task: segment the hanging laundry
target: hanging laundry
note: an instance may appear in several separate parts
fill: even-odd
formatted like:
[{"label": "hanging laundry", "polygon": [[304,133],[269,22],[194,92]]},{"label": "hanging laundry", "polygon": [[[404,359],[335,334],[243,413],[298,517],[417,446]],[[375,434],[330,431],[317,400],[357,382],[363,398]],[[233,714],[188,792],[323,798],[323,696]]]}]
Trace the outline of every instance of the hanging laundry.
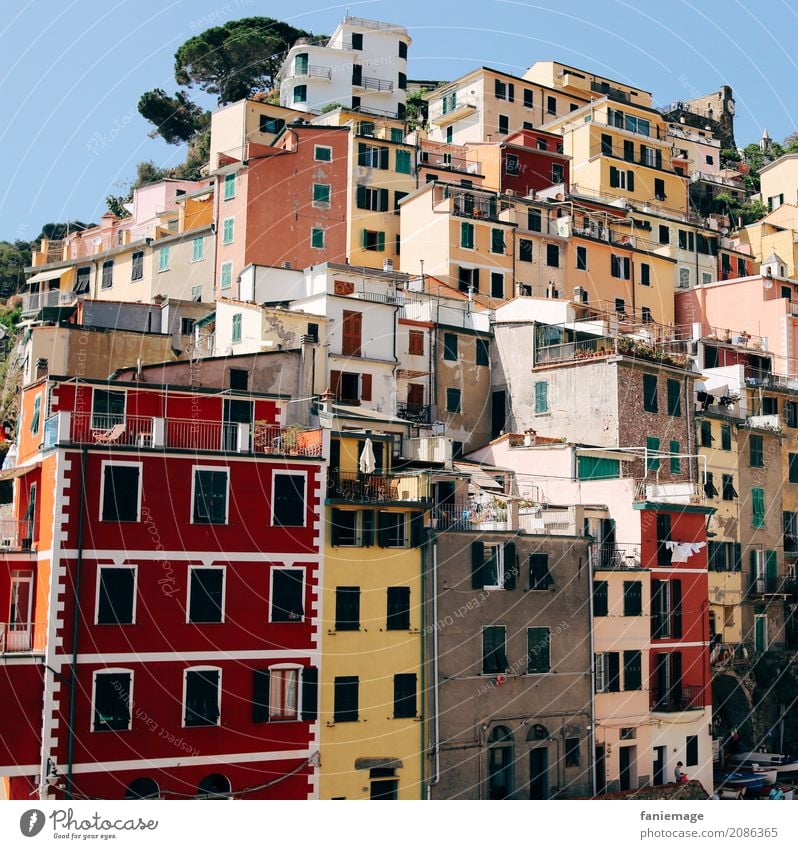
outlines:
[{"label": "hanging laundry", "polygon": [[671,553],[671,563],[686,563],[691,556],[701,551],[705,546],[706,542],[693,542],[695,543],[672,541],[666,541],[665,546]]}]

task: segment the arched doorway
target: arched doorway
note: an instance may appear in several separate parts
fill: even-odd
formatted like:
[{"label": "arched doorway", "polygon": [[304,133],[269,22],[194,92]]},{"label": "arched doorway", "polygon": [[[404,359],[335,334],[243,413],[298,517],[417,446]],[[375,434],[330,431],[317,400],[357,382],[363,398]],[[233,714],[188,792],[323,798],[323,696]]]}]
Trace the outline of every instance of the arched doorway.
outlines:
[{"label": "arched doorway", "polygon": [[155,799],[160,798],[160,789],[158,784],[154,779],[147,777],[139,777],[131,782],[126,789],[124,799],[128,800],[139,799]]},{"label": "arched doorway", "polygon": [[231,788],[231,784],[228,778],[221,774],[211,774],[202,779],[199,785],[196,798],[207,799],[221,799],[230,798]]},{"label": "arched doorway", "polygon": [[488,742],[488,799],[509,799],[513,791],[513,780],[514,748],[512,731],[506,726],[496,726],[491,731]]}]

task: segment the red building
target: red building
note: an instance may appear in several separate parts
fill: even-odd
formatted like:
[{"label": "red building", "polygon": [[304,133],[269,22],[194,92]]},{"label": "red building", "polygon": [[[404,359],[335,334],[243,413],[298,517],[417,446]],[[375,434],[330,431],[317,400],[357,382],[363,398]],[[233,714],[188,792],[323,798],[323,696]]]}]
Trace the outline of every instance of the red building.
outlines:
[{"label": "red building", "polygon": [[564,154],[562,148],[562,136],[540,130],[524,129],[509,136],[499,145],[501,157],[501,192],[511,190],[523,196],[549,187],[553,185],[564,184],[566,192],[570,183],[570,157]]},{"label": "red building", "polygon": [[232,794],[250,798],[307,798],[315,794],[317,750],[318,589],[321,549],[322,431],[284,431],[280,425],[284,399],[276,396],[46,377],[25,388],[22,396],[16,467],[2,474],[14,480],[13,520],[7,520],[0,563],[0,609],[9,613],[2,627],[0,697],[4,712],[0,765],[9,798],[27,799],[38,790],[44,798],[189,797]]}]

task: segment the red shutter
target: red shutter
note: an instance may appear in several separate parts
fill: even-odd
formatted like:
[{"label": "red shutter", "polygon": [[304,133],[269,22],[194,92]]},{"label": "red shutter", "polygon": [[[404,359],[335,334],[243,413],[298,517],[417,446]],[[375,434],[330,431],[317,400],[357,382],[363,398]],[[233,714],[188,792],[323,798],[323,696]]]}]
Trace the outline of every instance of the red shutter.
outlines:
[{"label": "red shutter", "polygon": [[362,313],[358,312],[345,310],[343,313],[342,332],[342,353],[348,355],[359,356],[361,352],[362,338]]},{"label": "red shutter", "polygon": [[336,400],[340,399],[341,376],[341,372],[336,370],[330,370],[330,380],[329,389],[335,396]]},{"label": "red shutter", "polygon": [[362,374],[361,393],[361,400],[366,401],[372,401],[372,374]]}]

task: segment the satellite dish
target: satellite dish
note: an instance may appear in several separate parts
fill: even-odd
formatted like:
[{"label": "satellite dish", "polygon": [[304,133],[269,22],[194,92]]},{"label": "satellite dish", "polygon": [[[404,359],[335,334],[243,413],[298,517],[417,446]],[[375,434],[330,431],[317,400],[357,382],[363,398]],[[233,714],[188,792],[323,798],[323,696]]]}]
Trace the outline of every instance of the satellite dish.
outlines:
[{"label": "satellite dish", "polygon": [[770,279],[765,279],[764,284],[764,289],[767,290],[771,289],[773,286],[773,281]]}]

